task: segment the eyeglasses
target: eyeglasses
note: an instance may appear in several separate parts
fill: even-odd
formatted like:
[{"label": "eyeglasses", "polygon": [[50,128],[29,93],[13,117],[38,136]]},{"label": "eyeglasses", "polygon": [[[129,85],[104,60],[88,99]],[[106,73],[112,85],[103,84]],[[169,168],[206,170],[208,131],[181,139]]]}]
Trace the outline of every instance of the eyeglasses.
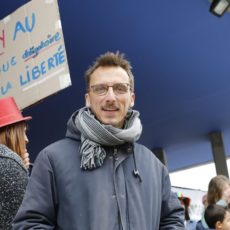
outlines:
[{"label": "eyeglasses", "polygon": [[93,85],[89,88],[91,88],[94,94],[95,93],[97,95],[106,95],[108,91],[109,87],[112,87],[115,94],[116,95],[124,94],[128,92],[130,86],[129,83],[116,83],[112,85],[103,84],[99,84]]}]

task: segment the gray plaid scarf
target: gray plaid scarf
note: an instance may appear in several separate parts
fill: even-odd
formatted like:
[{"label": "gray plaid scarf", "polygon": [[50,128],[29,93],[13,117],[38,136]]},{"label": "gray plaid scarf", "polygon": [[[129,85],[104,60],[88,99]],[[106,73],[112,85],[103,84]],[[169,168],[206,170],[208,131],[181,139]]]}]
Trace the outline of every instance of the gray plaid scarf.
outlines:
[{"label": "gray plaid scarf", "polygon": [[106,156],[106,152],[102,146],[114,146],[122,144],[126,142],[134,142],[138,140],[141,134],[142,130],[142,126],[139,117],[139,112],[131,109],[128,112],[125,120],[125,124],[123,129],[116,128],[110,125],[105,125],[99,122],[95,117],[89,108],[85,107],[80,109],[75,119],[76,126],[81,133],[81,146],[80,150],[81,158],[81,168],[86,170],[96,168],[101,166]]}]

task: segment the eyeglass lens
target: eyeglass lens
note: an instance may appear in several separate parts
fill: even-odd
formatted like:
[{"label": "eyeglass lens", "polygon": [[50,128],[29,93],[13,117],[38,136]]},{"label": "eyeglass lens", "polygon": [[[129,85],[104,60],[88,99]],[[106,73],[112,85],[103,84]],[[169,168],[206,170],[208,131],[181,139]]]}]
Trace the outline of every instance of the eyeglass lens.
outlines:
[{"label": "eyeglass lens", "polygon": [[107,93],[110,86],[111,87],[113,88],[113,92],[116,94],[123,94],[127,93],[129,85],[128,83],[117,83],[113,85],[101,84],[99,84],[91,86],[92,89],[95,94],[99,95],[103,95]]}]

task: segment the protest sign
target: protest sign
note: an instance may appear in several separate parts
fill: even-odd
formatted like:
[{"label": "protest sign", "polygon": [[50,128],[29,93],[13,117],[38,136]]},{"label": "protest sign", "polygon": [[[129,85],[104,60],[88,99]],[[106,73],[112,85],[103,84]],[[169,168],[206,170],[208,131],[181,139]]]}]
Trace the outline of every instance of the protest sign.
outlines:
[{"label": "protest sign", "polygon": [[21,110],[71,85],[71,81],[69,71],[64,41],[58,7],[57,0],[32,0],[15,11],[0,21],[0,98],[10,96],[14,97]]}]

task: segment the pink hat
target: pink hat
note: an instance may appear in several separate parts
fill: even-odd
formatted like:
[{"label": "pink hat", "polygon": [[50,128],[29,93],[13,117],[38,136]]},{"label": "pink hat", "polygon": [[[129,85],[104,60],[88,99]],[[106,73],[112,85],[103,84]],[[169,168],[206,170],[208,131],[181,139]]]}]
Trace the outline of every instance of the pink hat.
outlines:
[{"label": "pink hat", "polygon": [[32,117],[31,116],[23,117],[22,114],[17,106],[17,105],[13,97],[8,97],[6,98],[0,99],[0,128],[11,124],[18,123],[16,122],[24,121],[32,119]]}]

